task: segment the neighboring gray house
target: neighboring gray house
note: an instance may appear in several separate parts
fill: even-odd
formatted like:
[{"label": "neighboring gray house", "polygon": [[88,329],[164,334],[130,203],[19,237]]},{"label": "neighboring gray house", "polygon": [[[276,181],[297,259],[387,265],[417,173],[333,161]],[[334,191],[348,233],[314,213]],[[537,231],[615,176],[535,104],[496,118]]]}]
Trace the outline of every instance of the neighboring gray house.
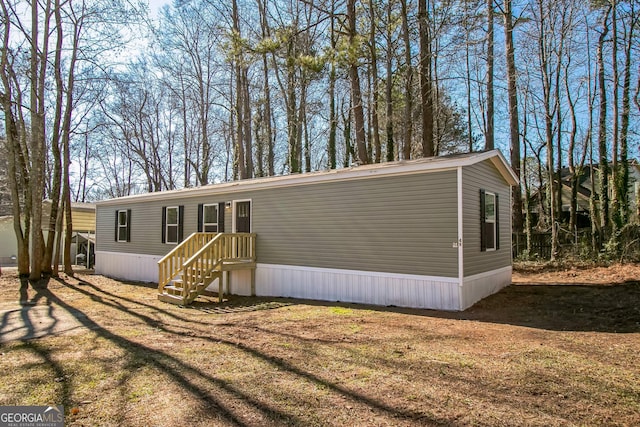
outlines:
[{"label": "neighboring gray house", "polygon": [[17,241],[15,232],[13,226],[13,216],[0,216],[0,267],[7,266],[17,266]]},{"label": "neighboring gray house", "polygon": [[225,278],[234,285],[229,289],[233,294],[288,297],[448,310],[462,310],[511,283],[511,188],[518,181],[501,153],[493,151],[387,163],[303,174],[254,179],[113,199],[97,203],[96,273],[131,280],[159,282],[158,261],[188,235],[199,232],[255,233],[254,270],[232,270]]},{"label": "neighboring gray house", "polygon": [[[590,217],[590,201],[593,187],[596,191],[596,209],[599,210],[600,201],[598,195],[600,191],[600,164],[584,165],[577,182],[577,202],[576,206],[577,220],[577,228],[583,228],[590,227],[591,222]],[[629,221],[631,223],[640,221],[640,165],[636,159],[629,160],[629,185],[627,197],[629,204],[630,216]],[[571,199],[571,186],[572,174],[568,167],[560,169],[562,188],[562,221],[569,222]],[[536,222],[541,208],[540,191],[533,192],[530,204],[533,215]],[[547,190],[545,185],[542,190],[543,203],[545,198],[544,193]],[[614,181],[611,173],[609,177],[610,182]],[[592,174],[594,177],[593,184],[591,178]],[[554,184],[557,186],[557,179]],[[610,163],[610,167],[614,166]]]}]

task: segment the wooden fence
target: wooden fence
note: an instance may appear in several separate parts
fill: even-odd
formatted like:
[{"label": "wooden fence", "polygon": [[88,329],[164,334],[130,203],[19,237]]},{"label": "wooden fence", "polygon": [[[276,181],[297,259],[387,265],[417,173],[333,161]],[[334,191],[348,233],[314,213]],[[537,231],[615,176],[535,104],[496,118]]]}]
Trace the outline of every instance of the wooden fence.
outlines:
[{"label": "wooden fence", "polygon": [[[559,227],[557,231],[558,237],[559,250],[565,252],[568,250],[578,250],[581,242],[590,242],[591,236],[591,228],[579,229],[572,232]],[[548,260],[551,258],[551,246],[552,232],[533,232],[531,235],[531,248],[528,256]],[[512,233],[512,251],[514,259],[526,253],[527,247],[527,237],[526,233]]]}]

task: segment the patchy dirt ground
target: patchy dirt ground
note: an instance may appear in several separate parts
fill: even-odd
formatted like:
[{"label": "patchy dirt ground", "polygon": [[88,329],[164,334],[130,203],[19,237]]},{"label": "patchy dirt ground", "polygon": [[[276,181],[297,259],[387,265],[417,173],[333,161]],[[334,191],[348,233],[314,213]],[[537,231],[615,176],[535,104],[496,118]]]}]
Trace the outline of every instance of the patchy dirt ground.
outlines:
[{"label": "patchy dirt ground", "polygon": [[198,302],[193,308],[182,308],[158,302],[153,286],[87,275],[22,286],[16,275],[6,271],[0,279],[0,338],[8,341],[0,344],[0,405],[64,404],[68,426],[352,425],[478,425],[563,426],[640,425],[640,265],[628,265],[603,268],[541,269],[536,266],[522,266],[513,276],[514,284],[461,313],[403,309],[282,299],[237,298],[218,304],[214,298]]},{"label": "patchy dirt ground", "polygon": [[549,267],[548,265],[531,263],[522,263],[515,266],[512,282],[515,284],[530,284],[534,283],[547,284],[590,284],[613,285],[640,281],[640,264],[628,263],[630,264],[616,264],[609,266],[582,266],[578,265]]}]

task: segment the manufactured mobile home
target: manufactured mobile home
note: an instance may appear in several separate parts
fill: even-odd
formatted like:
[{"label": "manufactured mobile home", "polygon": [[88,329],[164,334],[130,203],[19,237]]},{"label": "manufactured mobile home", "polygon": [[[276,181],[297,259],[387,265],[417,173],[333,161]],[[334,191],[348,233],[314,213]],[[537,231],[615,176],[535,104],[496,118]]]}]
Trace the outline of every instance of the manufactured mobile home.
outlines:
[{"label": "manufactured mobile home", "polygon": [[482,152],[361,166],[337,170],[255,179],[111,199],[97,203],[96,273],[116,278],[159,283],[160,299],[188,302],[204,287],[239,295],[275,296],[447,310],[463,310],[510,283],[512,270],[511,247],[511,187],[518,181],[500,151]]}]

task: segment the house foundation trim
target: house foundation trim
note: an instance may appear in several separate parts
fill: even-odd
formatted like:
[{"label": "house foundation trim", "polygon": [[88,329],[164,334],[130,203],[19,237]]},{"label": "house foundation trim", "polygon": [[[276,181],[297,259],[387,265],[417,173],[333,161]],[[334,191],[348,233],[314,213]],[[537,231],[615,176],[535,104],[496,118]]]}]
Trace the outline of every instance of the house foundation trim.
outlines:
[{"label": "house foundation trim", "polygon": [[[471,306],[477,301],[498,291],[511,283],[511,266],[463,278],[462,286],[458,277],[429,276],[393,273],[268,264],[258,263],[255,272],[255,295],[260,296],[284,297],[388,306],[409,307],[453,311],[463,310]],[[158,282],[158,270],[157,263],[161,256],[101,251],[96,251],[96,273],[119,279],[144,282]],[[231,293],[238,295],[251,295],[251,274],[247,271],[231,271]]]},{"label": "house foundation trim", "polygon": [[258,263],[256,270],[256,295],[261,296],[271,296],[345,302],[389,306],[424,308],[444,310],[459,310],[460,294],[459,278],[455,277],[441,277],[366,271],[265,264]]},{"label": "house foundation trim", "polygon": [[461,289],[461,305],[460,310],[464,310],[470,307],[474,304],[482,299],[499,291],[505,287],[511,284],[512,274],[512,266],[507,266],[502,268],[466,277],[464,277]]},{"label": "house foundation trim", "polygon": [[96,259],[95,272],[109,277],[134,281],[158,283],[158,262],[163,256],[128,253],[113,252],[101,251],[95,251]]}]

